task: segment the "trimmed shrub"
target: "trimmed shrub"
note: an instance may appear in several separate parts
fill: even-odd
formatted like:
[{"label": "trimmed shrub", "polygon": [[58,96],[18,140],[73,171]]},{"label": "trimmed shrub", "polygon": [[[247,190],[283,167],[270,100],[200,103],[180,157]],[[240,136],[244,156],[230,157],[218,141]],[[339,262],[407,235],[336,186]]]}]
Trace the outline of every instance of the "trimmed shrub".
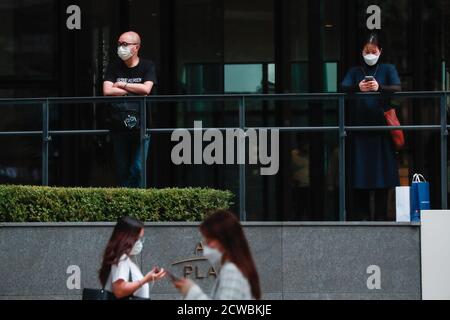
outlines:
[{"label": "trimmed shrub", "polygon": [[231,192],[205,188],[132,189],[118,188],[70,188],[27,186],[0,185],[0,222],[79,222],[116,221],[119,217],[128,215],[133,216],[143,221],[202,221],[209,210],[220,209],[228,209],[232,204],[233,195]]}]

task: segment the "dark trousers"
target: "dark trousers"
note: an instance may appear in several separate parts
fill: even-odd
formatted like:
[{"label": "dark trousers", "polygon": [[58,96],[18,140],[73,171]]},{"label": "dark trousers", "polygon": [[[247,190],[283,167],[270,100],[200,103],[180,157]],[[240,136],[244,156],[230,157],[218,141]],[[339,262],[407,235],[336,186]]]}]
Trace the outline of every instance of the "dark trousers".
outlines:
[{"label": "dark trousers", "polygon": [[[114,133],[112,136],[114,151],[117,177],[120,187],[133,188],[139,188],[142,182],[141,175],[142,169],[140,137],[139,133]],[[150,141],[148,138],[143,145],[145,149],[145,160],[147,160]]]},{"label": "dark trousers", "polygon": [[348,212],[348,220],[353,221],[388,221],[388,193],[389,189],[376,189],[372,190],[366,189],[352,189],[347,214]]}]

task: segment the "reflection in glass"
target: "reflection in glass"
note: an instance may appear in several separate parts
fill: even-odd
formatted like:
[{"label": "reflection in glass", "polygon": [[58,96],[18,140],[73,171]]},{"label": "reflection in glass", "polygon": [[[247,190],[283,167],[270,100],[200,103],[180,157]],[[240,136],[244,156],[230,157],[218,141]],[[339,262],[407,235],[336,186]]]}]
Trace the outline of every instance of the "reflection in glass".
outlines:
[{"label": "reflection in glass", "polygon": [[232,65],[228,64],[225,67],[225,93],[262,93],[263,89],[263,70],[261,64],[236,64]]},{"label": "reflection in glass", "polygon": [[0,184],[16,184],[37,185],[41,185],[41,136],[35,137],[0,137],[0,150],[2,150],[0,161]]}]

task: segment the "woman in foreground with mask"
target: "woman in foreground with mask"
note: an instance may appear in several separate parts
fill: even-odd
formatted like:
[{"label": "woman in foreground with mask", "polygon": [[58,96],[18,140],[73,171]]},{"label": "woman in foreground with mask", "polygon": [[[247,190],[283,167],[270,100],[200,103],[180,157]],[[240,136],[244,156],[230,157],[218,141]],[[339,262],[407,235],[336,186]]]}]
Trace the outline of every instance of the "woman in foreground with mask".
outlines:
[{"label": "woman in foreground with mask", "polygon": [[[348,172],[351,191],[349,194],[350,198],[348,210],[349,220],[376,220],[383,221],[388,220],[387,213],[388,191],[399,185],[399,176],[394,144],[389,131],[358,131],[349,133],[349,149]],[[392,93],[401,90],[401,82],[397,71],[394,65],[379,63],[382,55],[382,48],[377,34],[371,34],[363,46],[361,64],[349,70],[341,84],[342,91],[350,93],[359,92],[371,92]],[[389,98],[373,97],[363,97],[354,101],[349,100],[348,125],[355,126],[383,126],[387,125],[384,113],[392,108]],[[374,206],[370,205],[372,199]]]},{"label": "woman in foreground with mask", "polygon": [[205,300],[209,299],[218,300],[243,300],[260,299],[261,295],[258,274],[245,236],[238,220],[234,214],[228,211],[222,210],[218,210],[207,218],[200,226],[200,230],[204,239],[203,244],[203,255],[214,265],[220,263],[221,267],[218,277],[214,285],[210,296],[204,293],[200,287],[192,281],[184,278],[174,283],[176,288],[178,288],[186,300]]},{"label": "woman in foreground with mask", "polygon": [[104,253],[101,267],[99,273],[99,279],[102,286],[105,290],[113,293],[116,299],[120,299],[134,297],[146,299],[150,299],[150,292],[149,283],[162,279],[166,273],[163,269],[159,270],[156,267],[144,276],[137,265],[130,258],[140,254],[143,247],[144,239],[144,227],[143,223],[136,219],[131,217],[123,217],[118,220]]}]

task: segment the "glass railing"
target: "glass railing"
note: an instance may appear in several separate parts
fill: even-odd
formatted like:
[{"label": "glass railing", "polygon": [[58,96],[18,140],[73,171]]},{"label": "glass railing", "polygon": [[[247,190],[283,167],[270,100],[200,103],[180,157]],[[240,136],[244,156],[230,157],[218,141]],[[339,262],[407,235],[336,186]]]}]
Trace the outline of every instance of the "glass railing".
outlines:
[{"label": "glass railing", "polygon": [[[110,131],[103,128],[91,128],[96,126],[94,121],[86,123],[76,129],[67,129],[59,125],[50,125],[59,121],[56,113],[61,112],[60,108],[90,108],[99,104],[107,104],[115,102],[133,101],[139,104],[141,124],[138,135],[142,146],[153,133],[170,134],[179,129],[185,129],[190,132],[200,131],[205,132],[210,129],[226,130],[230,129],[253,130],[276,130],[280,135],[293,133],[306,135],[323,134],[331,134],[336,138],[335,146],[326,152],[322,160],[336,167],[336,184],[338,208],[338,220],[347,221],[346,206],[346,187],[347,183],[346,148],[348,136],[355,132],[389,131],[393,130],[439,132],[440,160],[439,174],[440,178],[440,208],[447,209],[448,186],[447,145],[448,136],[447,111],[447,97],[450,92],[401,92],[388,95],[372,93],[343,94],[339,93],[295,94],[237,94],[215,95],[174,95],[139,97],[77,97],[10,99],[0,99],[0,109],[16,110],[10,115],[2,115],[8,119],[9,126],[0,128],[0,138],[4,139],[24,137],[33,137],[33,146],[40,149],[41,157],[41,168],[40,183],[45,186],[54,183],[49,183],[49,148],[54,140],[66,137],[87,135],[100,136],[108,135]],[[423,99],[432,101],[430,109],[439,123],[408,124],[395,127],[383,125],[373,125],[355,126],[347,125],[347,106],[357,99],[376,99],[409,100]],[[170,104],[175,105],[173,112],[178,112],[184,108],[190,108],[190,121],[175,121],[177,126],[163,125],[159,121],[158,126],[147,123],[147,112],[158,112],[158,108]],[[247,220],[248,176],[248,165],[239,162],[236,168],[237,181],[236,190],[238,200],[237,207],[242,221]],[[202,106],[200,114],[206,109],[219,105],[222,113],[233,109],[234,115],[223,117],[224,125],[216,125],[218,121],[213,121],[200,128],[185,124],[196,119],[195,109]],[[30,106],[40,108],[35,123],[39,123],[28,130],[24,127],[22,119]],[[285,108],[293,111],[277,120],[262,121],[263,114]],[[147,162],[144,155],[145,150],[141,147],[142,155],[141,188],[147,188]],[[311,115],[316,107],[322,110],[315,120],[302,121],[302,110]],[[327,170],[328,164],[319,168],[319,172]],[[258,177],[250,184],[259,185]],[[297,115],[291,117],[292,112]]]}]

